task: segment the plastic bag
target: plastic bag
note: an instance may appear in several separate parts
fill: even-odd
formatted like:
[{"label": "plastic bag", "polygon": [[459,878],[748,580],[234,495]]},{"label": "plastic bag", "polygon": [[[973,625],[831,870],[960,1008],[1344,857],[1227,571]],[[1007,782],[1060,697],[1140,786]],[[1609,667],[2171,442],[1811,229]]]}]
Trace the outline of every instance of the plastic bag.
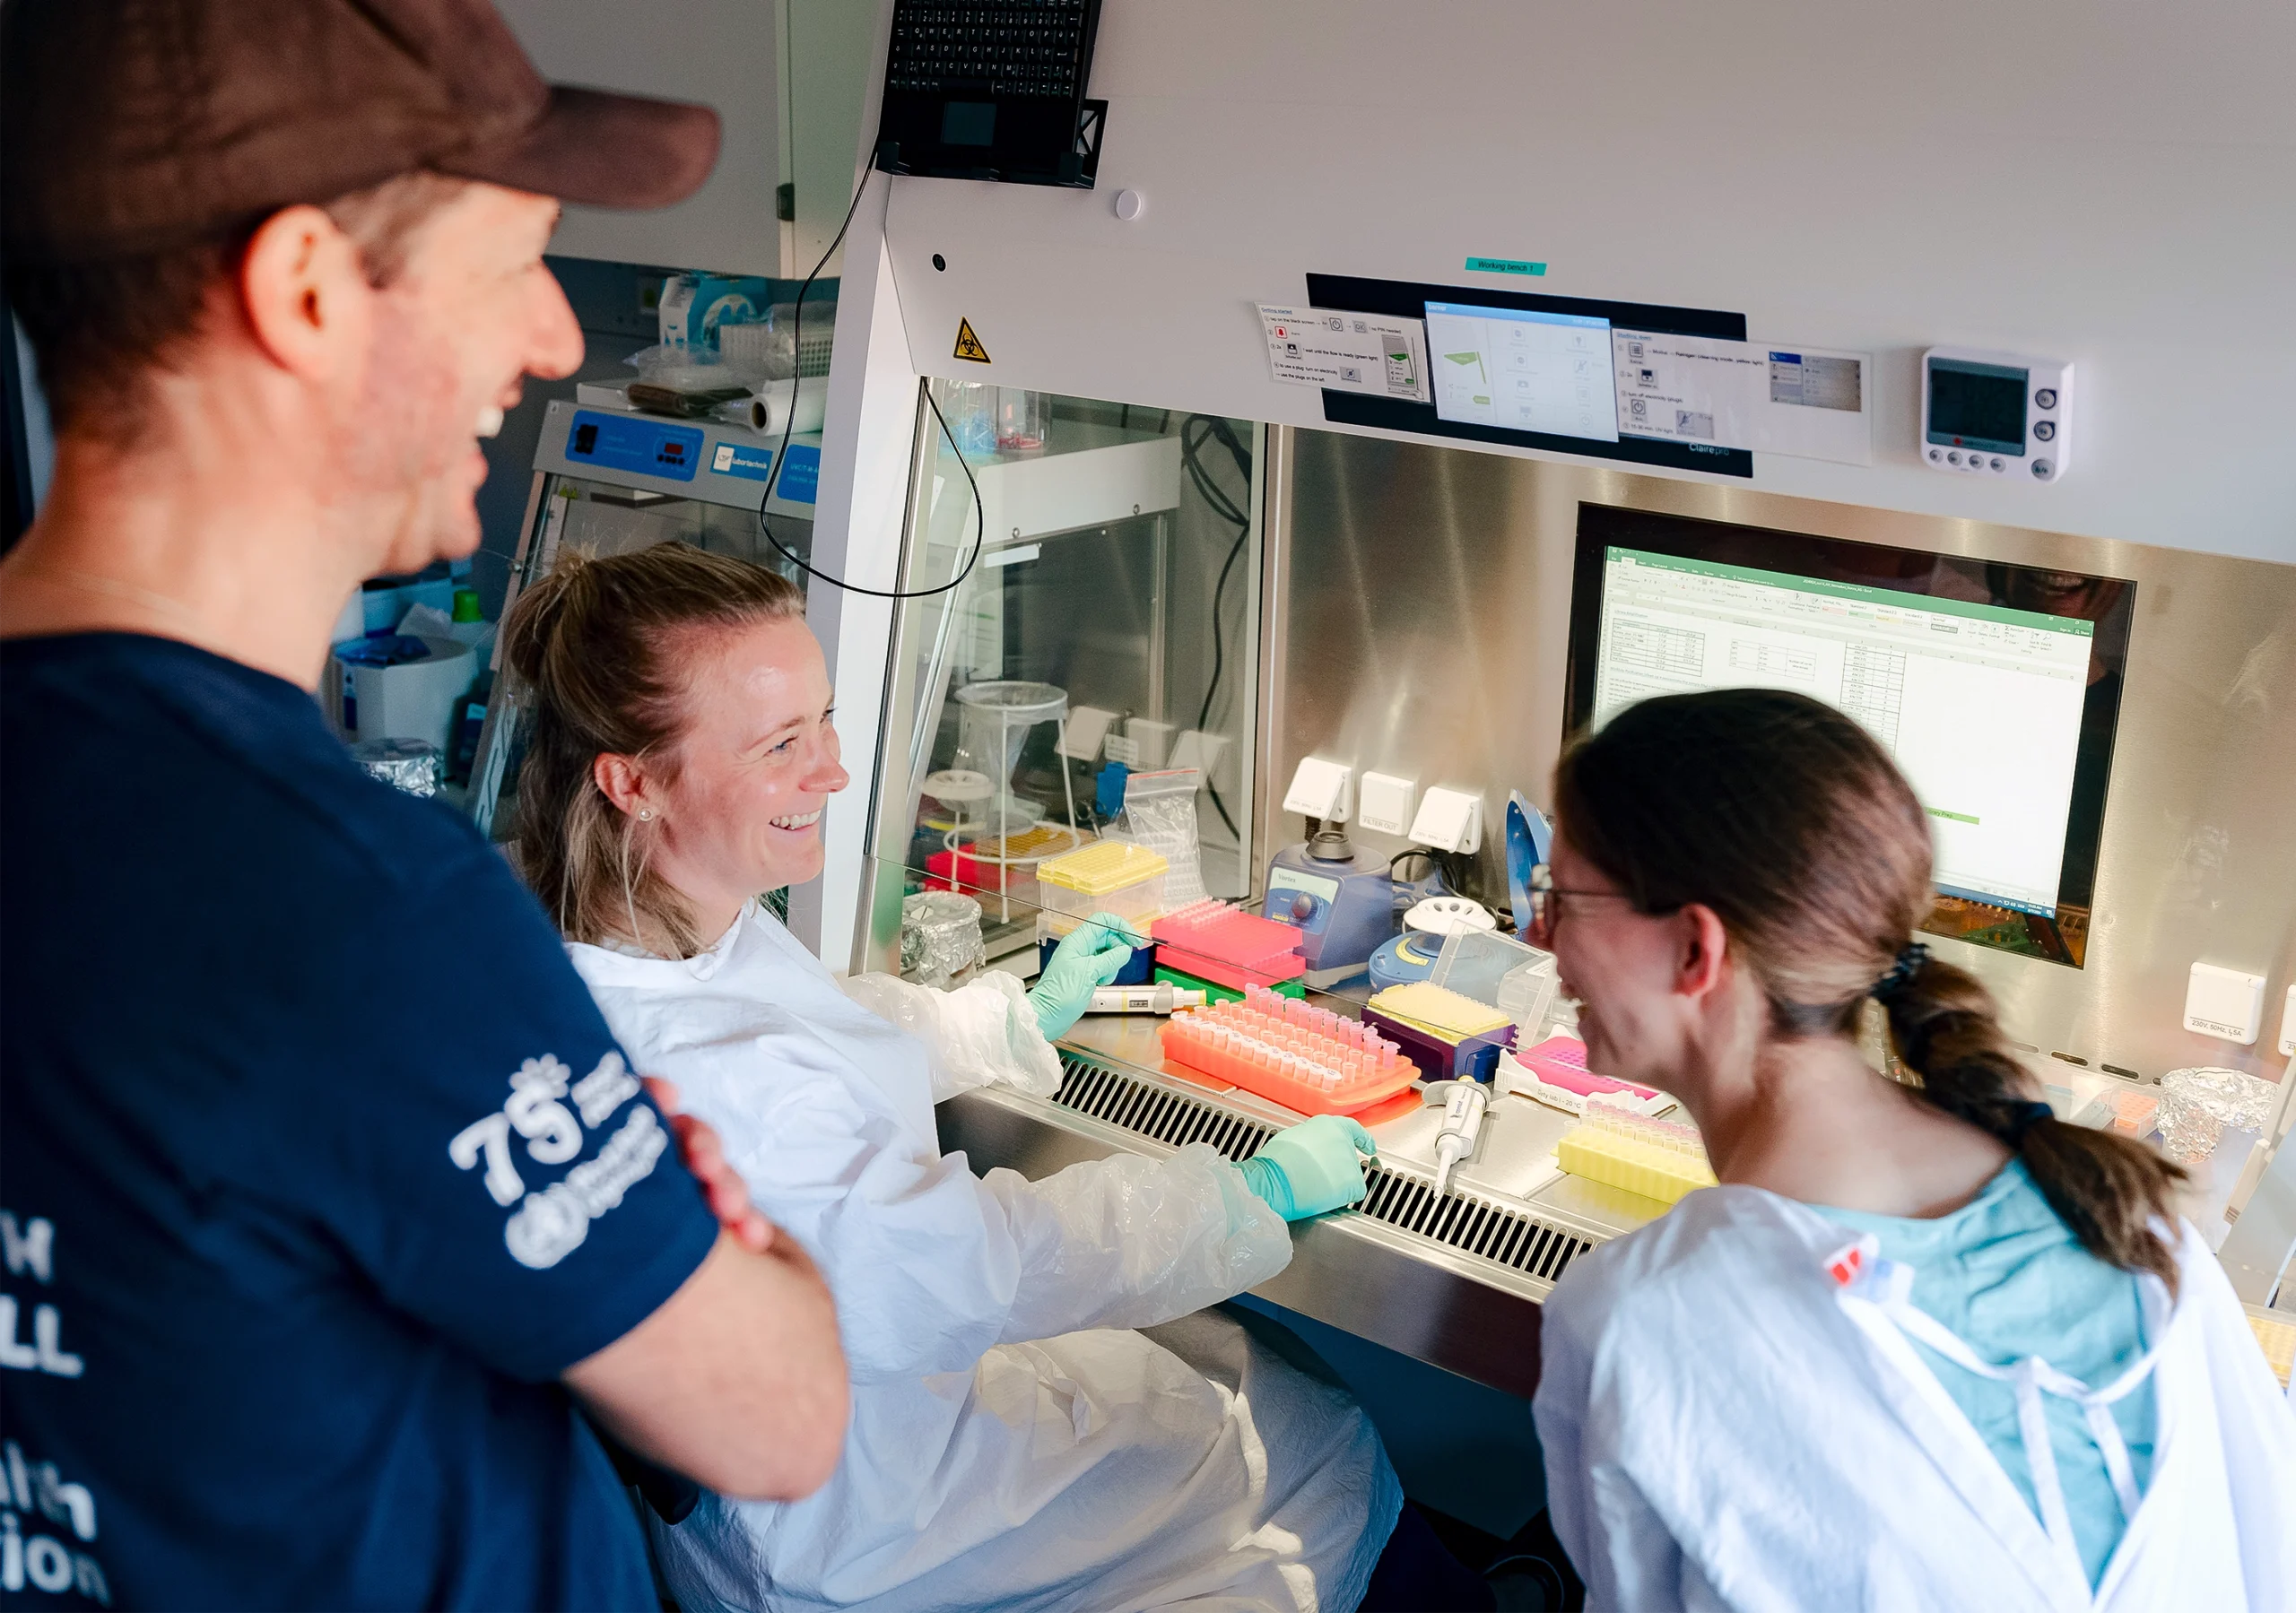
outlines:
[{"label": "plastic bag", "polygon": [[683,392],[700,392],[732,388],[747,391],[753,377],[748,367],[727,362],[718,351],[705,345],[673,342],[646,347],[629,355],[625,360],[645,385]]},{"label": "plastic bag", "polygon": [[1057,1091],[1063,1076],[1058,1056],[1039,1029],[1024,985],[1015,976],[986,970],[968,984],[944,992],[876,973],[849,977],[839,984],[847,997],[923,1043],[931,1056],[934,1102],[986,1085],[997,1084],[1044,1097]]},{"label": "plastic bag", "polygon": [[1292,1234],[1281,1218],[1248,1190],[1241,1172],[1205,1143],[1195,1141],[1160,1161],[1124,1153],[1077,1164],[1033,1182],[1009,1169],[992,1170],[983,1178],[986,1190],[1004,1202],[1027,1271],[1003,1330],[1003,1342],[1022,1342],[1084,1329],[1149,1327],[1230,1298],[1277,1275],[1292,1257]]},{"label": "plastic bag", "polygon": [[1130,774],[1125,781],[1124,837],[1161,854],[1169,863],[1163,903],[1168,913],[1207,896],[1202,875],[1196,797],[1204,777],[1201,768],[1179,768]]}]

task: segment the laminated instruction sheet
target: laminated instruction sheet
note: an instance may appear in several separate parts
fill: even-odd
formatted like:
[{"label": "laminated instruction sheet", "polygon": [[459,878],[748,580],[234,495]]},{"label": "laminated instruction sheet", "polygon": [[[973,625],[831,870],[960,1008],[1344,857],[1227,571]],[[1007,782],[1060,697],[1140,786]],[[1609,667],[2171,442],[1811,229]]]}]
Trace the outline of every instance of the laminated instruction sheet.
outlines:
[{"label": "laminated instruction sheet", "polygon": [[1614,328],[1612,334],[1618,427],[1621,434],[1866,464],[1871,463],[1871,360],[1866,355],[1796,345],[1793,347]]},{"label": "laminated instruction sheet", "polygon": [[1429,401],[1424,328],[1420,320],[1349,311],[1274,305],[1257,305],[1266,337],[1271,373],[1276,381],[1422,402]]}]

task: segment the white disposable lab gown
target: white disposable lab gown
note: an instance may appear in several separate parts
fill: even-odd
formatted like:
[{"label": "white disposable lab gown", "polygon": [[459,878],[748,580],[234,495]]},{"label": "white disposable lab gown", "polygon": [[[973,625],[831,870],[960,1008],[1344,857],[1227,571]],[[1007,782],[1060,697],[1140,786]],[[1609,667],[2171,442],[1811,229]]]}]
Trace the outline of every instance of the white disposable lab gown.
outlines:
[{"label": "white disposable lab gown", "polygon": [[1587,1585],[1589,1609],[1786,1610],[1982,1609],[1994,1613],[2200,1609],[2282,1613],[2296,1605],[2296,1424],[2215,1262],[2190,1227],[2181,1228],[2179,1297],[2155,1337],[2156,1435],[2150,1479],[2134,1517],[2093,1592],[2075,1557],[2057,1548],[1990,1450],[1914,1350],[1826,1268],[1852,1235],[1805,1206],[1757,1189],[1724,1185],[1687,1195],[1665,1218],[1574,1262],[1544,1309],[1542,1381],[1534,1403],[1556,1532]]},{"label": "white disposable lab gown", "polygon": [[1400,1508],[1401,1492],[1369,1420],[1344,1392],[1283,1364],[1221,1315],[1189,1315],[1277,1273],[1290,1260],[1289,1229],[1210,1148],[1196,1144],[1163,1161],[1125,1156],[1074,1166],[1035,1184],[1007,1169],[976,1177],[962,1156],[940,1153],[932,1104],[990,1075],[1049,1092],[1059,1072],[1017,980],[995,975],[946,995],[871,976],[844,989],[770,915],[753,904],[713,950],[687,961],[640,958],[577,944],[568,950],[637,1069],[674,1080],[687,1107],[716,1127],[758,1206],[812,1253],[834,1294],[852,1376],[853,1418],[840,1467],[820,1492],[795,1504],[738,1503],[710,1496],[679,1526],[653,1525],[672,1589],[683,1609],[1354,1609]]}]

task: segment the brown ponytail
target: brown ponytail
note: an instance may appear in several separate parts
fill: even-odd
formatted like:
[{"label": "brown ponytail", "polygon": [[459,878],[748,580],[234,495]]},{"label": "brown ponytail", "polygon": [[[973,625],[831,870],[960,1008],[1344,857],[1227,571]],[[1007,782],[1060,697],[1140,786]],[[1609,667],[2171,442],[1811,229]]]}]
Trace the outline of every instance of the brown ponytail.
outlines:
[{"label": "brown ponytail", "polygon": [[1815,699],[1779,689],[1732,689],[1654,698],[1625,709],[1597,734],[1579,736],[1567,748],[1556,772],[1557,814],[1574,844],[1645,913],[1665,913],[1694,902],[1712,908],[1768,993],[1774,1034],[1850,1036],[1868,995],[1881,994],[1898,1056],[1928,1103],[2000,1139],[2021,1156],[2036,1185],[2086,1249],[2115,1266],[2177,1282],[2173,1252],[2152,1230],[2155,1219],[2172,1226],[2181,1169],[2135,1140],[2037,1115],[2038,1089],[1999,1026],[1993,998],[1972,976],[1909,947],[1932,901],[1929,820],[1886,752],[1852,719]]},{"label": "brown ponytail", "polygon": [[533,718],[517,780],[517,859],[521,872],[566,938],[595,944],[614,937],[669,946],[682,957],[702,947],[683,898],[650,868],[646,828],[614,808],[594,782],[594,763],[602,753],[655,758],[657,766],[672,764],[683,718],[679,638],[692,632],[804,616],[804,596],[791,582],[756,565],[674,542],[595,561],[566,551],[547,576],[522,594],[506,617],[501,632],[505,661],[525,684]]},{"label": "brown ponytail", "polygon": [[1931,1104],[2012,1143],[2044,1196],[2089,1251],[2123,1270],[2151,1271],[2175,1291],[2178,1274],[2173,1252],[2152,1230],[2154,1218],[2174,1224],[2173,1193],[2186,1175],[2181,1167],[2135,1140],[2044,1116],[2034,1105],[2030,1077],[2002,1032],[1991,995],[1973,976],[1941,961],[1923,956],[1903,981],[1880,994],[1899,1059],[1921,1079],[1920,1093]]}]

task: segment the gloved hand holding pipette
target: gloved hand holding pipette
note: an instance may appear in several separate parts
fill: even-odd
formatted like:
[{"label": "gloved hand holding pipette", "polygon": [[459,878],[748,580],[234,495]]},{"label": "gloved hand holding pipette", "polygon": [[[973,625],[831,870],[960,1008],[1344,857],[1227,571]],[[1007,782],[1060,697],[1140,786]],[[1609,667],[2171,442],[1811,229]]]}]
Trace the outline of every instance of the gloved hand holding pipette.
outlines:
[{"label": "gloved hand holding pipette", "polygon": [[1122,919],[1108,912],[1098,912],[1061,941],[1028,995],[1037,1016],[1039,1027],[1048,1041],[1065,1035],[1090,1007],[1094,990],[1111,984],[1129,963],[1134,947],[1145,942]]},{"label": "gloved hand holding pipette", "polygon": [[1250,1190],[1289,1222],[1306,1218],[1360,1201],[1368,1192],[1361,1156],[1377,1157],[1377,1145],[1367,1129],[1351,1118],[1329,1114],[1311,1117],[1274,1135],[1256,1156],[1238,1166]]}]

